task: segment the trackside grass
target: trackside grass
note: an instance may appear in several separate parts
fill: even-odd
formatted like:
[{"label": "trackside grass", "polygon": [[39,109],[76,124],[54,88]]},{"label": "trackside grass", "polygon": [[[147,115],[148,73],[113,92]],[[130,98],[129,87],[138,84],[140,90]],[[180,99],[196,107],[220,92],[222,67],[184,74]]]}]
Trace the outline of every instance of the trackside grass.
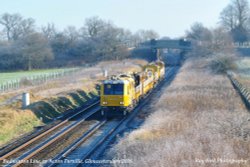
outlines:
[{"label": "trackside grass", "polygon": [[241,99],[225,75],[216,75],[205,68],[210,62],[207,60],[197,60],[187,60],[174,80],[152,107],[152,113],[141,127],[127,135],[110,151],[110,154],[115,156],[115,159],[130,159],[134,162],[130,164],[114,164],[114,166],[126,166],[149,167],[153,166],[158,167],[164,166],[179,167],[207,167],[211,166],[224,167],[236,167],[234,166],[246,167],[250,166],[249,154],[250,152],[250,116]]},{"label": "trackside grass", "polygon": [[[35,126],[44,125],[54,120],[54,118],[59,116],[68,110],[76,108],[83,105],[91,103],[98,95],[98,85],[104,77],[102,73],[103,69],[107,69],[110,75],[127,71],[136,71],[141,70],[141,65],[147,63],[142,60],[126,60],[126,62],[119,61],[103,62],[95,66],[83,69],[72,75],[64,76],[58,79],[49,81],[41,85],[32,85],[20,89],[2,93],[0,97],[0,145],[6,144],[12,140],[16,139],[22,135],[33,130]],[[24,92],[29,92],[31,97],[31,104],[25,110],[21,109],[20,95]],[[46,69],[44,72],[48,72]]]}]

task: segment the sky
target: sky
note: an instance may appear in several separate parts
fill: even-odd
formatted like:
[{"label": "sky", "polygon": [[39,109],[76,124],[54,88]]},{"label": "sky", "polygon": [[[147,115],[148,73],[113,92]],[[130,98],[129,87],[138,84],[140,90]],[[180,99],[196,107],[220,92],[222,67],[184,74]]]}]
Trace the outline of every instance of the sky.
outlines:
[{"label": "sky", "polygon": [[200,22],[205,26],[211,28],[218,25],[220,12],[230,3],[230,0],[38,0],[0,0],[0,14],[7,13],[13,14],[14,13],[18,13],[25,18],[31,17],[35,19],[38,26],[45,25],[53,22],[59,30],[62,30],[68,26],[72,25],[78,28],[82,27],[86,18],[94,16],[98,16],[103,19],[112,21],[116,26],[126,28],[134,32],[141,29],[152,29],[159,33],[162,36],[167,36],[173,38],[182,37],[194,22]]}]

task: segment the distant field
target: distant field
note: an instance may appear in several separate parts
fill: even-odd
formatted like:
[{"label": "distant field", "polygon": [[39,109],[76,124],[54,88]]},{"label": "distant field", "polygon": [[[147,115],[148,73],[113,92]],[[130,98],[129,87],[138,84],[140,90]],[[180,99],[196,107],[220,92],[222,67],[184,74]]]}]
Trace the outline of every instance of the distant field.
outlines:
[{"label": "distant field", "polygon": [[237,60],[237,65],[240,70],[243,69],[250,69],[250,58],[244,58],[242,59],[238,61]]},{"label": "distant field", "polygon": [[49,75],[55,73],[60,73],[58,74],[62,73],[75,70],[78,68],[65,68],[63,69],[54,69],[38,70],[28,71],[12,72],[4,73],[0,73],[0,84],[3,83],[7,83],[5,82],[16,80],[20,80],[22,78],[27,77],[25,78],[30,77],[36,77],[44,75]]}]

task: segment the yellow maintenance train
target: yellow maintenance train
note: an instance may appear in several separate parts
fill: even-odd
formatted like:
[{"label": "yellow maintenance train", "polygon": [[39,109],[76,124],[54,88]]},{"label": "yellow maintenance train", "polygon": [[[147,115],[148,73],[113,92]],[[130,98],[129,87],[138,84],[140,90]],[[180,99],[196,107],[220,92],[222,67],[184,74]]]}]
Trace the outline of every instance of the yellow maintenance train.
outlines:
[{"label": "yellow maintenance train", "polygon": [[146,65],[143,67],[143,71],[141,72],[130,74],[121,74],[116,76],[112,76],[110,79],[104,80],[101,86],[100,97],[100,101],[102,109],[102,115],[110,116],[121,115],[125,115],[132,110],[143,97],[147,94],[164,78],[165,74],[165,66],[164,62],[160,61],[156,61]]}]

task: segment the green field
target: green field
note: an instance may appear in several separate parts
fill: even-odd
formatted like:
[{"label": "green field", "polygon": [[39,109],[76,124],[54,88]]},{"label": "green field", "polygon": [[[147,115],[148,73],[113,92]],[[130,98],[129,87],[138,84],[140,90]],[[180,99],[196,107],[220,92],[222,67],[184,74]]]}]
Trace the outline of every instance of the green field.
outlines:
[{"label": "green field", "polygon": [[61,73],[70,71],[78,69],[76,68],[65,68],[63,69],[50,69],[40,70],[26,71],[14,72],[0,73],[0,84],[3,83],[7,83],[5,82],[16,80],[20,80],[22,78],[27,77],[25,78],[29,77],[33,77],[45,75],[49,75],[53,73]]}]

